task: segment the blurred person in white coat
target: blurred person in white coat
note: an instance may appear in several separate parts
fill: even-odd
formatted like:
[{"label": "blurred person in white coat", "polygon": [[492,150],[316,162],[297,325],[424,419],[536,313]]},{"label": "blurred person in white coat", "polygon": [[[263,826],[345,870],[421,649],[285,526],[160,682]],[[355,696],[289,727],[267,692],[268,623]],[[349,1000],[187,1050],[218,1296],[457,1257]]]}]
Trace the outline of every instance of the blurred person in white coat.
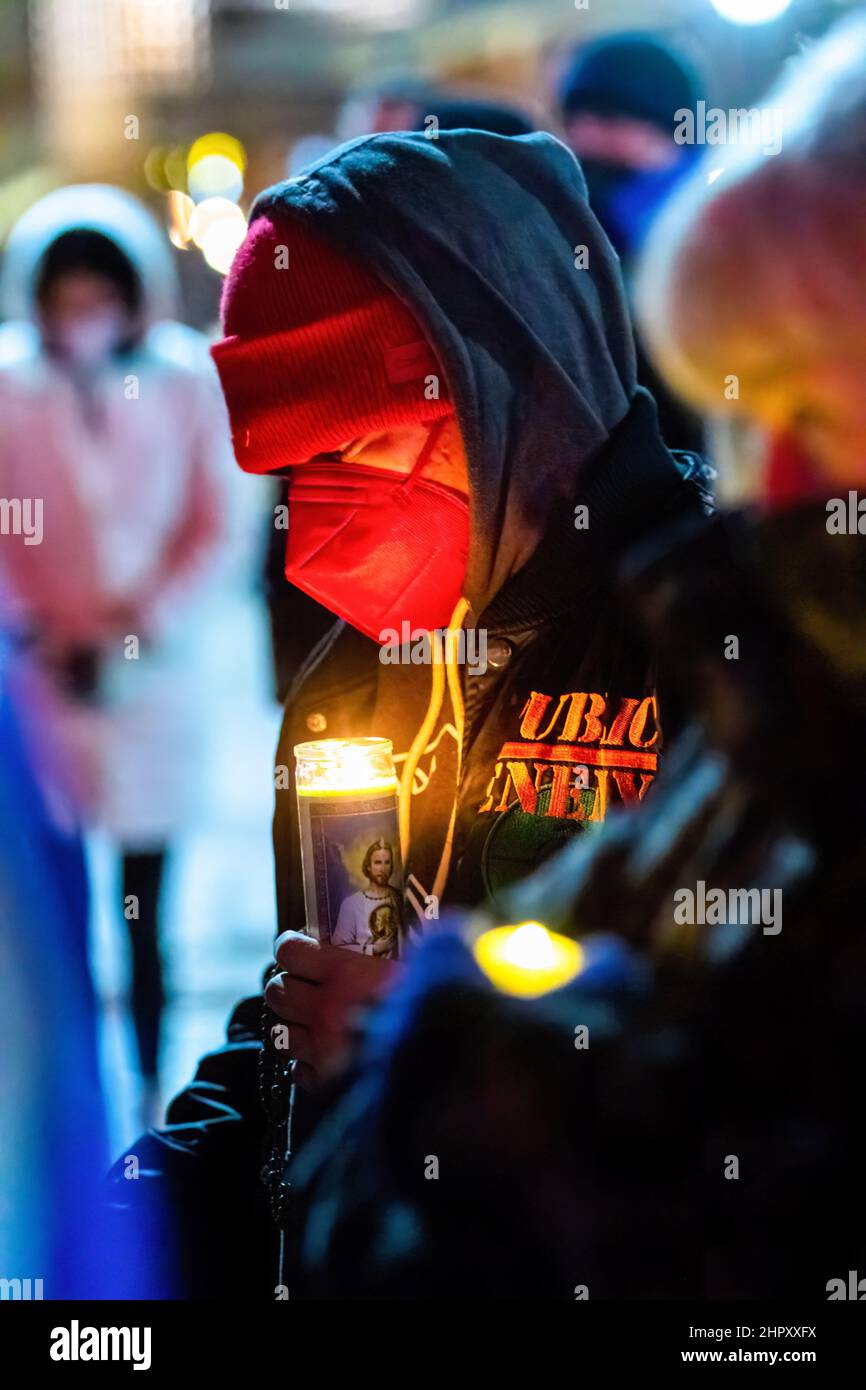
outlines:
[{"label": "blurred person in white coat", "polygon": [[226,414],[203,337],[171,319],[176,281],[166,238],[144,207],[128,194],[105,185],[60,188],[31,207],[10,234],[0,280],[0,421],[0,622],[15,635],[40,713],[36,754],[48,786],[73,787],[73,803],[82,826],[107,831],[122,856],[123,913],[128,923],[132,962],[132,1010],[144,1091],[156,1097],[164,987],[159,936],[159,902],[167,849],[201,800],[205,700],[191,637],[228,535],[227,482],[233,462]]}]

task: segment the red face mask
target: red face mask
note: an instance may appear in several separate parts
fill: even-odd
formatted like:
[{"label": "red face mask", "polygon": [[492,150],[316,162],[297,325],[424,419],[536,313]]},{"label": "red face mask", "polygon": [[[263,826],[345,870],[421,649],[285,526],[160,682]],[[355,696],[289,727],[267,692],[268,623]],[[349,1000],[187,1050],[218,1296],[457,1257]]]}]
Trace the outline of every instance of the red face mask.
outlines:
[{"label": "red face mask", "polygon": [[468,500],[458,492],[421,476],[442,428],[442,421],[431,432],[409,476],[347,463],[310,463],[293,471],[289,487],[289,526],[285,572],[288,580],[366,635],[379,642],[385,629],[400,629],[404,620],[413,628],[428,630],[446,626],[461,595],[466,573],[469,541]]}]

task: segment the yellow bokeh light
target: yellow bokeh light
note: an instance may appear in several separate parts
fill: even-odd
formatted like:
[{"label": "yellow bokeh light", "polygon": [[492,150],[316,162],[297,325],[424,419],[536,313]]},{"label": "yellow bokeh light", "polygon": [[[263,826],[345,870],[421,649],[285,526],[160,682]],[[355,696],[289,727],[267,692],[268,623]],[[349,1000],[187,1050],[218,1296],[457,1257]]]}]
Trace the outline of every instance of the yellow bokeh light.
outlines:
[{"label": "yellow bokeh light", "polygon": [[144,160],[144,171],[145,177],[151,188],[164,193],[171,187],[166,174],[166,161],[169,151],[165,146],[156,146],[149,151]]},{"label": "yellow bokeh light", "polygon": [[187,188],[187,152],[184,146],[176,146],[168,151],[164,158],[163,167],[165,182],[169,188],[185,192]]},{"label": "yellow bokeh light", "polygon": [[187,156],[187,166],[190,170],[201,160],[214,156],[219,156],[231,162],[243,174],[246,168],[247,160],[245,149],[239,140],[225,132],[211,132],[196,139],[190,147]]},{"label": "yellow bokeh light", "polygon": [[505,993],[526,998],[538,997],[566,984],[577,976],[583,968],[584,954],[578,943],[559,934],[552,933],[540,923],[529,922],[518,925],[497,927],[484,932],[473,944],[473,953],[480,968],[496,987]]}]

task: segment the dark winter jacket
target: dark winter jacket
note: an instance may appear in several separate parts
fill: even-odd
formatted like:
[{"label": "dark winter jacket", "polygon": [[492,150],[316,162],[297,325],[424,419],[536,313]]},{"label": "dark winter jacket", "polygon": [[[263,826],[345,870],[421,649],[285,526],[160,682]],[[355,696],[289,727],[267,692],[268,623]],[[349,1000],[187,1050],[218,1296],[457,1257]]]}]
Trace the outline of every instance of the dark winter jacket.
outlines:
[{"label": "dark winter jacket", "polygon": [[[616,258],[588,207],[580,168],[562,144],[543,134],[515,139],[460,130],[429,141],[423,135],[383,136],[355,142],[257,201],[252,217],[275,206],[307,220],[369,264],[413,308],[447,376],[468,458],[472,533],[467,586],[476,608],[473,626],[487,637],[487,671],[476,675],[460,670],[464,719],[446,692],[412,778],[410,847],[406,867],[416,902],[424,902],[441,874],[440,909],[485,903],[500,912],[508,884],[531,871],[571,837],[600,826],[611,806],[640,802],[654,783],[673,709],[659,701],[655,654],[615,592],[615,577],[629,548],[658,527],[707,508],[706,471],[699,459],[673,456],[660,440],[654,403],[636,384],[633,346]],[[158,1202],[169,1192],[187,1227],[207,1224],[194,1214],[216,1200],[223,1212],[220,1240],[175,1287],[200,1289],[254,1243],[249,1201],[234,1198],[258,1182],[253,1154],[263,1135],[256,1089],[257,1035],[243,1032],[252,1007],[235,1018],[235,1044],[203,1061],[197,1081],[172,1104],[168,1129],[142,1142]],[[340,623],[321,642],[289,694],[280,744],[274,829],[280,930],[305,927],[291,749],[311,737],[383,735],[393,740],[399,773],[430,705],[431,669],[424,666],[383,664],[376,644]],[[148,1183],[117,1185],[118,1205],[130,1213],[145,1208]],[[454,847],[443,868],[443,848],[456,795]]]}]

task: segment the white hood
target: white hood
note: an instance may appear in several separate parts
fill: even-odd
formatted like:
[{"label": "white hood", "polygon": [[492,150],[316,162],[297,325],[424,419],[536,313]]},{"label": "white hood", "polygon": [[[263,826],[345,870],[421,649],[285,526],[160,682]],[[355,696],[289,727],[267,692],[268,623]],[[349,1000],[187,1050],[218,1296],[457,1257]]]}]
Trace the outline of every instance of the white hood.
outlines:
[{"label": "white hood", "polygon": [[86,184],[60,187],[35,203],[16,223],[8,239],[0,273],[0,317],[17,320],[34,318],[34,295],[39,265],[48,248],[59,236],[74,229],[97,231],[113,241],[129,260],[141,280],[144,315],[149,324],[174,315],[177,284],[168,238],[142,203],[124,191],[108,185]]}]

